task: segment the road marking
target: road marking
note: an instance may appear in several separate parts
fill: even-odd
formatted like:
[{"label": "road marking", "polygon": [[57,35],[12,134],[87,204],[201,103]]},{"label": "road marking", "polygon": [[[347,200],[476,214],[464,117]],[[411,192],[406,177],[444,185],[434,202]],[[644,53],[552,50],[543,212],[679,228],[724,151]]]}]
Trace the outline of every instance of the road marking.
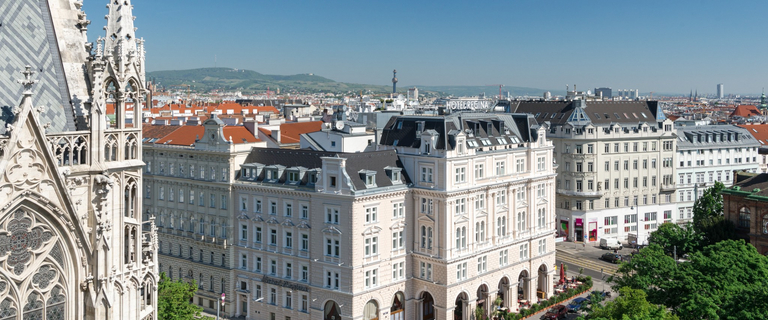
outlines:
[{"label": "road marking", "polygon": [[605,272],[605,274],[613,275],[617,272],[619,265],[617,264],[611,264],[607,262],[600,260],[590,260],[578,258],[570,254],[558,251],[555,259],[577,266],[597,272],[600,272],[601,267]]}]

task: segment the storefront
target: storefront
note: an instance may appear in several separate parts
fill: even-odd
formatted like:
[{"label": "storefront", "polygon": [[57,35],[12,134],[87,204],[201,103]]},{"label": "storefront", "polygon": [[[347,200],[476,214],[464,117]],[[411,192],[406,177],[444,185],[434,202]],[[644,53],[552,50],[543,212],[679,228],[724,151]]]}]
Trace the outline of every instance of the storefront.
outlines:
[{"label": "storefront", "polygon": [[570,228],[570,222],[568,217],[560,217],[560,219],[559,232],[558,237],[570,238],[570,232],[569,234]]},{"label": "storefront", "polygon": [[583,223],[584,223],[582,218],[575,218],[574,225],[574,241],[582,241],[585,239],[584,234],[584,227]]}]

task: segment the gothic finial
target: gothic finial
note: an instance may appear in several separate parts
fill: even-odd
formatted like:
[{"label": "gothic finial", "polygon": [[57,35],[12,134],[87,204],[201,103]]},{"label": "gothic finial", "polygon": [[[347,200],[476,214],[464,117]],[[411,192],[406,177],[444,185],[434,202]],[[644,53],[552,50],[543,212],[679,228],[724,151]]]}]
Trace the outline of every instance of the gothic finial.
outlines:
[{"label": "gothic finial", "polygon": [[39,81],[35,80],[32,80],[32,76],[34,73],[31,66],[27,65],[25,68],[25,70],[21,72],[25,77],[25,79],[20,79],[16,81],[24,86],[24,90],[23,95],[27,96],[31,96],[32,94],[32,90],[31,92],[32,85],[33,85]]}]

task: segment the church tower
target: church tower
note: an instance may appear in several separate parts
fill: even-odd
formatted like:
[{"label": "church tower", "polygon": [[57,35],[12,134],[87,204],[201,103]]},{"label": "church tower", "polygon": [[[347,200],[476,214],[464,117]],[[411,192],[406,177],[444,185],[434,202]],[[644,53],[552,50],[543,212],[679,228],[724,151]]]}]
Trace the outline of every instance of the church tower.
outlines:
[{"label": "church tower", "polygon": [[[0,16],[25,17],[3,22],[0,35],[9,45],[0,46],[0,61],[10,61],[9,67],[0,71],[0,204],[0,311],[4,319],[157,319],[157,240],[154,218],[141,213],[142,189],[141,111],[146,95],[143,39],[136,39],[130,0],[109,0],[106,33],[95,45],[87,43],[86,31],[89,24],[78,0],[16,0],[0,2]],[[7,78],[17,78],[20,72],[24,77],[17,83],[8,82]]]}]

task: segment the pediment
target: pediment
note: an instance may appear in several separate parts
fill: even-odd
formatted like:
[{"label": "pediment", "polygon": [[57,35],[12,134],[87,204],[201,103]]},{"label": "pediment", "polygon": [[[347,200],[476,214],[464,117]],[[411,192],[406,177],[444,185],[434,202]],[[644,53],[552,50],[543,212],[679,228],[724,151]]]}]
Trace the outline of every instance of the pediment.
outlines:
[{"label": "pediment", "polygon": [[243,212],[240,212],[240,213],[237,218],[241,220],[250,220],[249,216]]},{"label": "pediment", "polygon": [[311,229],[310,225],[309,224],[306,220],[302,220],[297,227],[301,229]]},{"label": "pediment", "polygon": [[252,218],[253,221],[260,222],[264,222],[263,217],[262,219],[261,215],[254,215]]},{"label": "pediment", "polygon": [[528,206],[528,205],[527,201],[522,200],[517,202],[516,208],[523,208]]},{"label": "pediment", "polygon": [[367,228],[366,228],[363,233],[363,235],[369,235],[378,233],[382,230],[380,227],[376,226],[372,226]]},{"label": "pediment", "polygon": [[423,214],[422,213],[418,219],[418,221],[423,222],[428,222],[433,223],[435,222],[434,218],[433,218],[429,215]]},{"label": "pediment", "polygon": [[549,202],[548,199],[542,197],[541,199],[540,197],[536,203],[538,205],[544,205],[548,203]]},{"label": "pediment", "polygon": [[339,229],[334,226],[328,226],[322,230],[322,232],[328,234],[341,235],[342,233]]},{"label": "pediment", "polygon": [[291,227],[295,226],[293,222],[292,223],[291,219],[285,219],[281,224],[282,226]]},{"label": "pediment", "polygon": [[467,215],[461,215],[460,217],[454,220],[454,224],[458,224],[465,223],[469,221],[469,217],[468,219]]},{"label": "pediment", "polygon": [[280,222],[274,217],[272,217],[266,221],[267,223],[272,224],[280,224]]},{"label": "pediment", "polygon": [[400,229],[405,227],[406,225],[406,223],[402,220],[400,220],[390,225],[390,228],[391,230],[396,229]]}]

